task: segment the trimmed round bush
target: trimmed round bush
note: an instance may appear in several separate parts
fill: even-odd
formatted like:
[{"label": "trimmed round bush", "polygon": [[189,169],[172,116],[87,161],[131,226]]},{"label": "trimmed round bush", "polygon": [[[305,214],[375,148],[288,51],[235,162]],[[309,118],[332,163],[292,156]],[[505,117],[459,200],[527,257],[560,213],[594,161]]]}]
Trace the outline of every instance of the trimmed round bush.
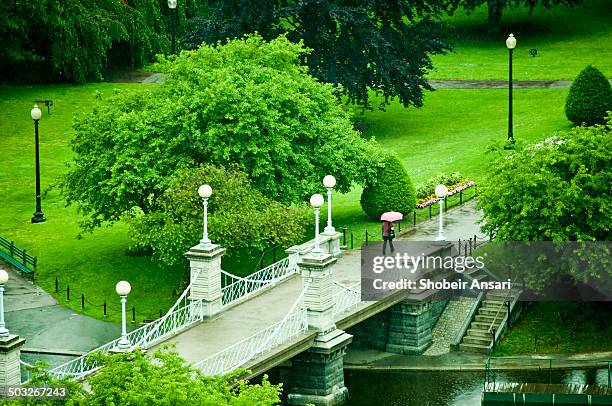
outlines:
[{"label": "trimmed round bush", "polygon": [[383,160],[384,166],[380,168],[375,180],[368,182],[362,193],[360,201],[363,209],[369,217],[378,219],[382,213],[389,211],[396,211],[405,214],[411,213],[415,209],[416,201],[416,195],[415,188],[402,164],[396,156],[390,156]]},{"label": "trimmed round bush", "polygon": [[580,72],[570,88],[565,107],[566,117],[576,125],[582,125],[583,123],[589,126],[596,124],[603,124],[607,111],[612,110],[612,88],[607,78],[597,69],[590,65]]}]

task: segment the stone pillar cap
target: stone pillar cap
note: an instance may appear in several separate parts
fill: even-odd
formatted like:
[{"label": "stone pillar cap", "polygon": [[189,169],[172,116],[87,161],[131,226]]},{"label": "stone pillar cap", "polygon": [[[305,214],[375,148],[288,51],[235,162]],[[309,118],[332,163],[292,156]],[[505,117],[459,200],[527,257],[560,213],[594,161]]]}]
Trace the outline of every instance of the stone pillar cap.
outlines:
[{"label": "stone pillar cap", "polygon": [[318,256],[316,256],[311,253],[307,255],[303,256],[298,264],[299,265],[310,267],[325,267],[331,265],[336,262],[337,262],[337,258],[334,257],[330,254],[324,253]]}]

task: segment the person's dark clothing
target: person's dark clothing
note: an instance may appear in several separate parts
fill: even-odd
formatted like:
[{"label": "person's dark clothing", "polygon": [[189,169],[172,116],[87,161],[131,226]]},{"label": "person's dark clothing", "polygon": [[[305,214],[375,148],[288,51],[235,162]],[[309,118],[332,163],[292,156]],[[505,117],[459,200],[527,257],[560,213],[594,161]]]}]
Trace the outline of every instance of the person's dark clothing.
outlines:
[{"label": "person's dark clothing", "polygon": [[392,242],[393,238],[391,231],[393,229],[393,225],[392,223],[387,221],[383,221],[382,226],[383,248],[383,255],[386,255],[386,249],[387,243],[388,241],[391,251],[392,254],[395,250]]}]

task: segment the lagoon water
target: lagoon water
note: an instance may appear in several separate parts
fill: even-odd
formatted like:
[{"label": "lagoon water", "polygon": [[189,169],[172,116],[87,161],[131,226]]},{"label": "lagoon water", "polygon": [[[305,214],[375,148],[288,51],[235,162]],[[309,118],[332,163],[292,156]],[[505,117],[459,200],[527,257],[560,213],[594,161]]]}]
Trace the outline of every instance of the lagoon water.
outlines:
[{"label": "lagoon water", "polygon": [[[358,371],[345,371],[345,383],[349,390],[350,397],[349,406],[364,406],[368,405],[383,406],[475,406],[480,405],[484,376],[484,372],[464,372],[412,371],[396,372]],[[606,386],[608,382],[607,369],[583,369],[581,370],[554,370],[549,375],[549,371],[506,371],[497,373],[497,382],[524,382],[594,384]]]}]

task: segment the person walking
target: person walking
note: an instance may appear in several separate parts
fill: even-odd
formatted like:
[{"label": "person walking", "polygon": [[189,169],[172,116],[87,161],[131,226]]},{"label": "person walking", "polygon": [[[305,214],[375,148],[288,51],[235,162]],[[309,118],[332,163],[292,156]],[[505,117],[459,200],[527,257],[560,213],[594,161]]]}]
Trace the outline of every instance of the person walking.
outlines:
[{"label": "person walking", "polygon": [[392,242],[395,237],[395,232],[393,227],[393,223],[389,221],[382,221],[382,226],[383,248],[383,256],[386,255],[386,247],[388,242],[392,253],[395,251],[394,247]]}]

